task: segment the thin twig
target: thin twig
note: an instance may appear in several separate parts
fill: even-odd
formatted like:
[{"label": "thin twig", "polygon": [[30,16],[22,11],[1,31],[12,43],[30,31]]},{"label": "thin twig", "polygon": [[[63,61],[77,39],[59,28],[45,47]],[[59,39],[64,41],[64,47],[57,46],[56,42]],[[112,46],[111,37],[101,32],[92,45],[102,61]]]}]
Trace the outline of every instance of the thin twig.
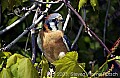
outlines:
[{"label": "thin twig", "polygon": [[29,41],[30,33],[28,33],[28,34],[25,46],[25,53],[27,51],[28,41]]},{"label": "thin twig", "polygon": [[[31,11],[30,10],[30,8],[24,7],[20,10],[23,11],[29,11]],[[31,10],[32,12],[36,12],[36,9],[32,9],[34,10]]]},{"label": "thin twig", "polygon": [[[74,46],[78,40],[83,28],[83,23],[80,27],[77,35],[71,46],[71,48],[72,50]],[[83,20],[85,20],[86,16],[86,11],[84,7],[83,12],[84,10]]]},{"label": "thin twig", "polygon": [[58,12],[64,5],[64,3],[62,3],[57,9],[52,12]]},{"label": "thin twig", "polygon": [[34,9],[37,5],[35,2],[30,9],[31,10],[26,13],[25,14],[24,16],[16,21],[10,25],[6,27],[6,28],[0,31],[0,35],[4,33],[15,26],[22,21],[30,14],[32,9]]},{"label": "thin twig", "polygon": [[52,2],[54,1],[49,2],[45,2],[39,1],[34,1],[32,2],[36,2],[40,4],[57,4],[63,2],[61,1],[57,0],[59,1]]},{"label": "thin twig", "polygon": [[40,22],[44,16],[44,13],[46,13],[49,9],[51,5],[49,3],[48,9],[47,7],[43,14],[33,23],[30,27],[25,30],[24,31],[23,33],[18,36],[18,37],[5,47],[0,49],[1,50],[5,50],[3,51],[8,50],[12,47],[10,46],[12,46],[21,38],[27,33],[29,32],[27,31],[30,31],[33,27],[34,29],[34,26]]},{"label": "thin twig", "polygon": [[[108,4],[107,8],[106,13],[104,24],[103,37],[103,42],[105,45],[106,34],[106,30],[108,25],[108,21],[107,17],[108,19],[108,14],[110,6],[110,2],[112,1],[108,0]],[[105,47],[104,49],[104,56],[106,56]]]},{"label": "thin twig", "polygon": [[87,28],[86,24],[82,18],[77,12],[69,3],[65,3],[67,7],[71,9],[79,19],[84,26],[86,28]]},{"label": "thin twig", "polygon": [[[36,56],[36,52],[35,41],[35,25],[34,28],[31,29],[31,37],[32,49],[32,62],[35,63]],[[33,19],[33,23],[35,23],[36,19],[37,21],[38,15],[39,7],[38,7],[35,14]]]},{"label": "thin twig", "polygon": [[113,54],[117,48],[120,44],[120,36],[118,39],[114,44],[111,49],[111,52],[108,54],[107,59],[111,56],[112,52]]},{"label": "thin twig", "polygon": [[63,30],[64,32],[66,28],[69,20],[70,18],[70,9],[68,9],[68,13],[64,24],[63,26]]},{"label": "thin twig", "polygon": [[90,30],[88,30],[97,41],[104,47],[108,54],[110,53],[110,51],[102,41],[93,31],[89,29]]}]

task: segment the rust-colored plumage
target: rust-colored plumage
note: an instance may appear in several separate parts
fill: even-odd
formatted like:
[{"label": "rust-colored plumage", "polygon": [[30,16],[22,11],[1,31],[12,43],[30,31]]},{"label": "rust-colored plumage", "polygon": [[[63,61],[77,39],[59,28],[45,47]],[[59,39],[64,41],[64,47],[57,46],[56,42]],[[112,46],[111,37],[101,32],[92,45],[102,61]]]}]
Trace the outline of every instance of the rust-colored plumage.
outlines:
[{"label": "rust-colored plumage", "polygon": [[[68,52],[68,48],[67,48],[65,43],[64,42],[63,38],[64,34],[62,31],[63,30],[56,29],[58,30],[53,30],[53,31],[49,29],[48,24],[45,23],[44,26],[45,30],[41,30],[38,35],[38,40],[40,41],[37,41],[39,47],[42,49],[43,53],[48,60],[48,61],[52,63],[53,62],[59,58],[59,56],[60,52],[64,52],[64,53]],[[50,16],[49,14],[49,17],[46,17],[50,20],[53,18],[49,18]],[[52,27],[55,29],[54,27],[56,26],[53,25]],[[49,23],[48,19],[47,22]],[[52,15],[51,17],[53,17]],[[60,28],[62,28],[61,26]]]},{"label": "rust-colored plumage", "polygon": [[55,31],[48,32],[40,31],[39,35],[40,33],[40,37],[42,42],[42,49],[44,54],[47,59],[51,62],[56,61],[54,60],[58,59],[59,53],[61,52],[65,52],[66,54],[67,50],[67,49],[63,41],[63,32],[59,30]]}]

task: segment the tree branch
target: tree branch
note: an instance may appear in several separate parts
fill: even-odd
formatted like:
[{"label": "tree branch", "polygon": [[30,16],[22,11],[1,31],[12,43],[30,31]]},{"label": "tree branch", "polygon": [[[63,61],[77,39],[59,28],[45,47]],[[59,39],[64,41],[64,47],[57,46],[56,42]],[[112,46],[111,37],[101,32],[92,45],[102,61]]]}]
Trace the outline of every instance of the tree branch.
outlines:
[{"label": "tree branch", "polygon": [[8,26],[4,29],[0,31],[0,35],[4,33],[15,26],[26,18],[31,12],[31,10],[32,10],[38,5],[35,3],[33,3],[32,8],[31,6],[30,11],[26,12],[24,16],[19,19],[10,25]]},{"label": "tree branch", "polygon": [[37,24],[41,21],[44,16],[44,12],[45,13],[48,11],[51,6],[51,4],[49,4],[49,5],[43,13],[31,26],[25,30],[24,31],[23,33],[18,36],[18,37],[5,47],[0,49],[1,50],[5,50],[3,51],[8,50],[12,47],[10,46],[12,46],[21,38],[27,33],[29,32],[27,31],[29,31],[33,28],[34,28],[36,24]]},{"label": "tree branch", "polygon": [[63,0],[63,1],[66,5],[66,6],[72,10],[79,19],[84,26],[86,31],[86,33],[87,31],[89,35],[92,36],[92,34],[94,38],[105,48],[109,55],[110,51],[109,50],[99,37],[91,30],[90,29],[90,28],[86,26],[86,24],[82,18],[76,11],[68,2],[67,0]]},{"label": "tree branch", "polygon": [[66,28],[71,15],[70,14],[70,9],[68,9],[68,13],[64,24],[63,26],[63,30],[64,32]]},{"label": "tree branch", "polygon": [[52,12],[56,12],[60,10],[64,5],[64,3],[62,3],[57,9]]},{"label": "tree branch", "polygon": [[[35,40],[35,25],[34,28],[31,29],[31,37],[32,49],[32,62],[35,63],[36,57],[36,53]],[[33,23],[35,23],[35,21],[36,21],[38,17],[39,7],[38,7],[35,14],[33,19]]]},{"label": "tree branch", "polygon": [[[106,34],[106,30],[108,25],[108,21],[107,17],[108,19],[108,14],[110,6],[110,2],[112,1],[108,0],[108,4],[107,8],[106,13],[104,24],[103,37],[103,42],[105,45]],[[105,47],[104,49],[104,56],[106,56]]]},{"label": "tree branch", "polygon": [[[83,28],[83,23],[80,27],[77,35],[71,46],[71,48],[72,50],[74,46],[79,38],[80,35]],[[83,20],[85,20],[86,16],[86,11],[84,7],[83,12],[84,10]]]},{"label": "tree branch", "polygon": [[49,2],[45,2],[39,1],[34,1],[32,2],[36,2],[40,4],[56,4],[61,3],[63,2],[59,0],[54,2],[53,1]]}]

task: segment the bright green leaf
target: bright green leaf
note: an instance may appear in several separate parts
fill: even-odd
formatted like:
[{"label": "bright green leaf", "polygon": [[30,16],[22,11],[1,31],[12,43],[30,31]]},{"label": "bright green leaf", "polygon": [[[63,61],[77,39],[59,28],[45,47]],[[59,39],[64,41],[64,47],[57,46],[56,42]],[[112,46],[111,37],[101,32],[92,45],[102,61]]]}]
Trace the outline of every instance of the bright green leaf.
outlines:
[{"label": "bright green leaf", "polygon": [[9,52],[0,52],[0,68],[2,68],[4,63],[5,65],[7,61],[7,57],[8,59],[12,54]]},{"label": "bright green leaf", "polygon": [[12,74],[14,78],[18,78],[18,63],[15,64],[10,67],[11,71]]},{"label": "bright green leaf", "polygon": [[2,53],[6,56],[3,56],[9,58],[12,54],[9,52],[4,52]]},{"label": "bright green leaf", "polygon": [[39,78],[38,73],[31,61],[31,60],[27,58],[23,58],[19,60],[21,61],[18,62],[18,78]]},{"label": "bright green leaf", "polygon": [[116,56],[115,58],[118,63],[120,64],[120,56]]},{"label": "bright green leaf", "polygon": [[49,65],[47,59],[43,56],[42,55],[42,59],[40,63],[40,64],[42,68],[41,73],[41,78],[46,77],[47,77],[47,73],[49,69]]},{"label": "bright green leaf", "polygon": [[0,70],[3,66],[4,62],[4,60],[0,58]]},{"label": "bright green leaf", "polygon": [[0,78],[13,78],[11,73],[10,70],[10,69],[3,68],[0,74]]},{"label": "bright green leaf", "polygon": [[65,53],[67,54],[62,58],[52,63],[54,64],[56,69],[55,74],[55,78],[64,78],[77,77],[75,76],[79,77],[82,75],[80,75],[84,70],[85,67],[82,62],[82,65],[81,63],[77,63],[78,56],[77,52],[67,52],[69,53]]},{"label": "bright green leaf", "polygon": [[12,54],[9,52],[0,52],[0,58],[9,58]]},{"label": "bright green leaf", "polygon": [[16,63],[21,59],[25,57],[19,54],[15,54],[11,56],[10,57],[7,61],[6,69],[7,68],[8,68],[12,65]]},{"label": "bright green leaf", "polygon": [[98,1],[96,0],[90,0],[90,3],[94,10],[95,12],[95,8],[98,9]]},{"label": "bright green leaf", "polygon": [[79,0],[78,11],[79,11],[82,6],[86,3],[87,3],[87,0]]}]

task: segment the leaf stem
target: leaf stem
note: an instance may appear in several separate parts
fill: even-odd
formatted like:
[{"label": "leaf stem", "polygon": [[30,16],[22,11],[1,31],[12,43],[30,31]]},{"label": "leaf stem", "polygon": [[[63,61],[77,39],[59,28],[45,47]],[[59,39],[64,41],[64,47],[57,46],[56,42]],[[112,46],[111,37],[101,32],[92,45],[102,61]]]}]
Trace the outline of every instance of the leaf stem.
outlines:
[{"label": "leaf stem", "polygon": [[87,73],[81,65],[78,65],[85,73],[88,77],[88,74]]}]

